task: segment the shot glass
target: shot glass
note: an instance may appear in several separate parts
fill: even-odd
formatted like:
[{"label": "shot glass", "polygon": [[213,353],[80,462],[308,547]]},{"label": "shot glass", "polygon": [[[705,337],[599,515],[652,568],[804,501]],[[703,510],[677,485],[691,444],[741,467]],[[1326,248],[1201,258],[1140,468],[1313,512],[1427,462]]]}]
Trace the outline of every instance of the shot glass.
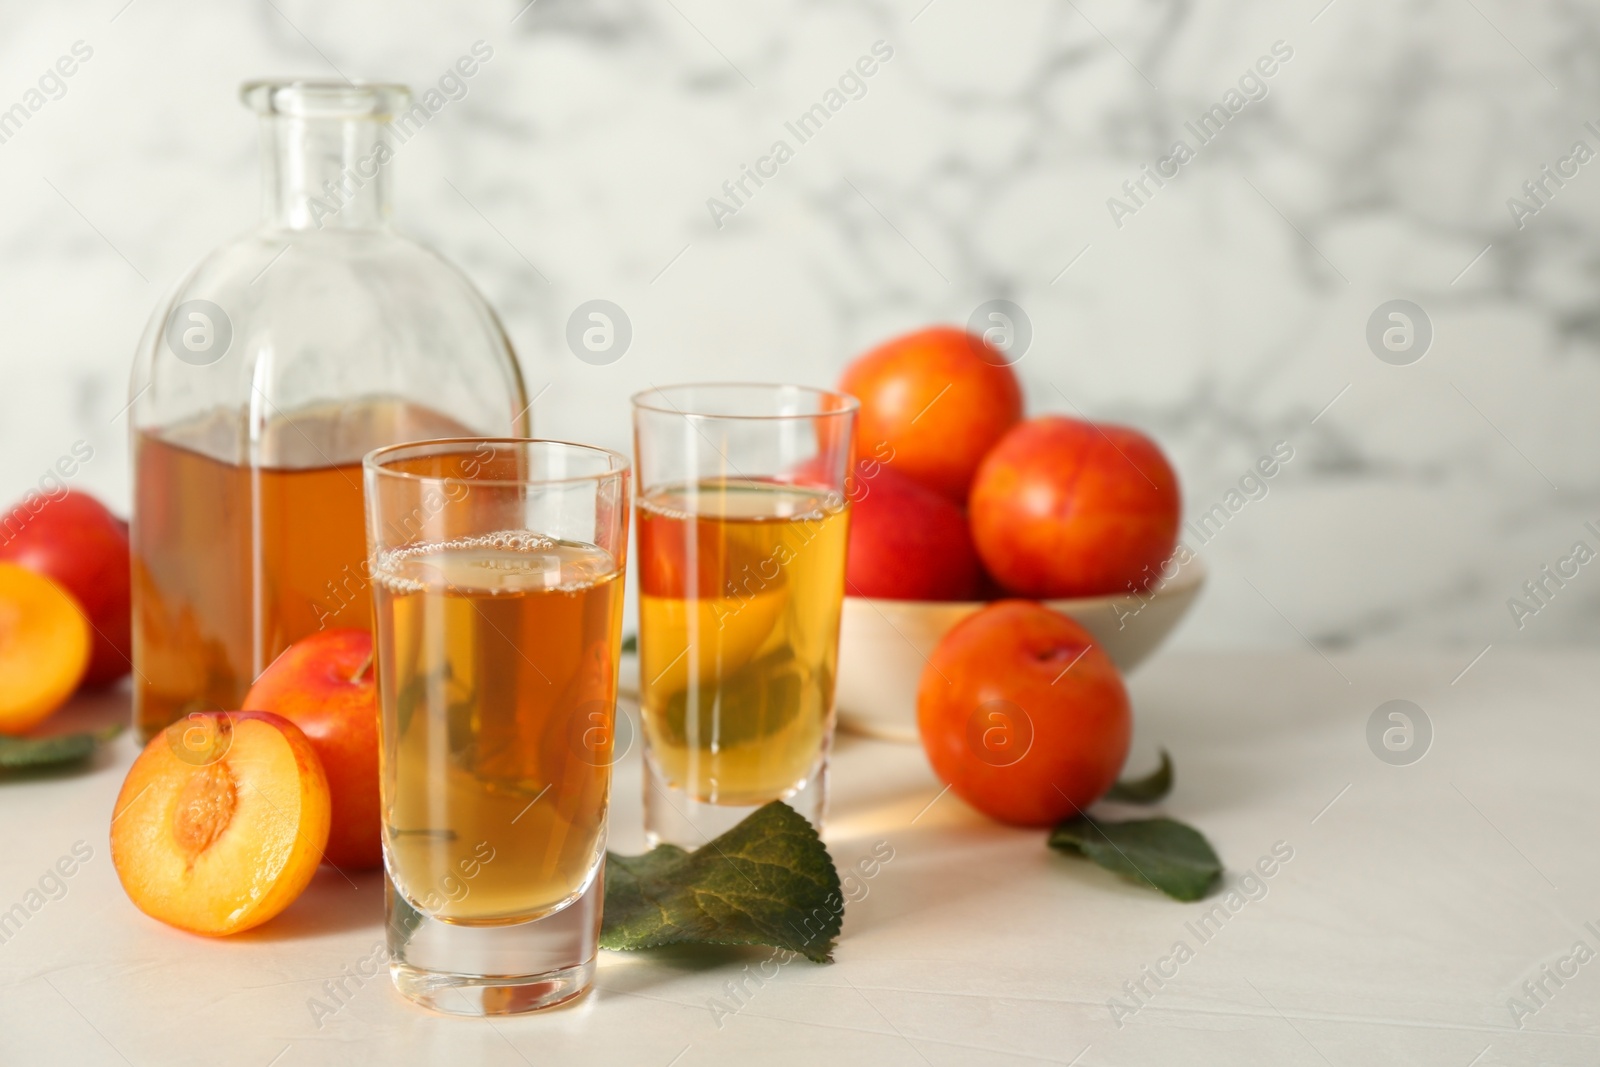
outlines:
[{"label": "shot glass", "polygon": [[834,725],[834,694],[849,515],[845,481],[851,459],[857,403],[849,396],[791,385],[703,384],[654,388],[633,397],[639,493],[637,505],[641,717],[645,742],[645,827],[648,841],[697,847],[771,800],[784,799],[821,829],[827,806],[827,765]]},{"label": "shot glass", "polygon": [[365,457],[364,468],[381,724],[381,791],[390,974],[402,994],[440,1012],[465,1015],[511,1014],[552,1006],[582,994],[592,980],[599,932],[629,509],[629,467],[625,457],[596,447],[522,438],[426,441],[380,449]]}]

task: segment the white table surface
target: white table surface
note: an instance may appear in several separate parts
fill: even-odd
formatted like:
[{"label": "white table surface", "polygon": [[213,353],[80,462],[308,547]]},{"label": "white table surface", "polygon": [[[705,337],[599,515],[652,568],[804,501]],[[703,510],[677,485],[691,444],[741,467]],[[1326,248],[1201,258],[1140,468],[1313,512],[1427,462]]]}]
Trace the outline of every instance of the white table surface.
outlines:
[{"label": "white table surface", "polygon": [[[1581,940],[1600,950],[1600,892],[1599,657],[1518,653],[1499,645],[1452,685],[1468,658],[1225,654],[1160,656],[1135,676],[1135,767],[1148,766],[1159,743],[1174,753],[1179,781],[1164,810],[1201,828],[1235,872],[1287,841],[1294,857],[1205,944],[1186,926],[1220,899],[1185,906],[1045,848],[1043,832],[1002,828],[944,795],[916,748],[842,737],[836,752],[834,815],[827,842],[841,868],[887,841],[895,855],[848,910],[834,966],[789,963],[730,1017],[717,1018],[709,1002],[766,951],[602,953],[596,990],[575,1005],[537,1016],[483,1021],[437,1017],[404,1003],[383,975],[354,990],[338,1013],[318,1021],[309,1005],[326,981],[368,955],[382,936],[380,876],[342,877],[325,869],[289,911],[259,930],[218,942],[176,932],[141,915],[123,895],[108,857],[107,822],[135,743],[125,734],[93,767],[73,776],[0,784],[0,909],[11,907],[80,839],[94,855],[0,952],[0,1064],[252,1065],[454,1063],[504,1065],[908,1064],[1424,1064],[1442,1067],[1600,1063],[1600,958],[1587,963],[1517,1028],[1506,1001]],[[1398,696],[1418,702],[1435,725],[1431,751],[1411,767],[1386,766],[1367,749],[1364,724],[1377,704]],[[1181,939],[1194,955],[1119,1029],[1106,1002]],[[640,850],[638,751],[618,767],[612,848]],[[64,711],[64,727],[120,713],[121,697]]]}]

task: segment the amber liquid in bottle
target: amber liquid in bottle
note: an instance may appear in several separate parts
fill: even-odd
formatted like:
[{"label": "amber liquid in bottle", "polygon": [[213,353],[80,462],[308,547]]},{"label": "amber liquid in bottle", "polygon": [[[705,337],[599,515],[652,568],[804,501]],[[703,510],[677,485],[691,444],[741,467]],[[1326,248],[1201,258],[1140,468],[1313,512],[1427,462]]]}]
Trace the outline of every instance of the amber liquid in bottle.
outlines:
[{"label": "amber liquid in bottle", "polygon": [[154,432],[139,432],[135,441],[136,489],[133,568],[136,722],[146,739],[191,711],[238,709],[254,678],[294,641],[325,628],[372,627],[360,458],[372,448],[402,440],[462,435],[466,429],[447,417],[414,405],[376,400],[271,419],[263,428],[257,453],[267,461],[253,466],[213,458],[231,452],[242,420],[234,413],[220,413]]},{"label": "amber liquid in bottle", "polygon": [[675,787],[706,803],[753,806],[788,795],[816,768],[830,732],[848,524],[848,506],[816,489],[747,480],[718,480],[652,491],[638,502],[642,718],[658,772]]},{"label": "amber liquid in bottle", "polygon": [[385,851],[393,884],[416,908],[444,921],[481,925],[528,921],[549,913],[579,895],[599,865],[608,802],[616,676],[623,590],[618,563],[601,548],[513,531],[397,550],[379,560],[374,584],[379,638],[379,682],[384,728]]}]

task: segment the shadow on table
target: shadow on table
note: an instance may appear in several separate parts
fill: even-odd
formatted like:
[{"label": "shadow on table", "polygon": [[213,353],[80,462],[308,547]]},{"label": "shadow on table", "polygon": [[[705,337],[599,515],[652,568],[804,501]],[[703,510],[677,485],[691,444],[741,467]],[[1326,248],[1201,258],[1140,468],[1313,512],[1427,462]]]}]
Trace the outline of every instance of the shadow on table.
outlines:
[{"label": "shadow on table", "polygon": [[78,692],[62,709],[51,715],[34,733],[38,736],[51,736],[87,731],[96,731],[115,725],[130,725],[132,720],[131,685],[124,679],[99,689],[89,689]]},{"label": "shadow on table", "polygon": [[764,963],[770,973],[774,967],[825,967],[829,965],[811,963],[797,955],[785,962],[784,950],[766,946],[702,945],[681,945],[627,952],[602,950],[595,986],[599,994],[613,996],[648,996],[651,989],[675,982],[685,977],[710,972],[725,972],[731,980],[739,978],[747,969],[759,974]]},{"label": "shadow on table", "polygon": [[280,915],[261,926],[232,936],[228,940],[242,942],[275,942],[317,938],[370,928],[377,939],[383,936],[384,912],[383,873],[381,869],[343,873],[324,864],[318,870],[302,895]]},{"label": "shadow on table", "polygon": [[[970,906],[984,906],[1019,880],[1043,874],[1059,883],[1062,895],[1089,892],[1158,900],[1153,891],[1077,857],[1064,855],[1048,846],[1050,827],[1014,827],[992,820],[943,787],[925,765],[908,769],[906,761],[884,759],[880,776],[852,782],[847,802],[833,807],[826,840],[841,877],[847,902],[842,947],[858,934],[921,922],[932,912],[957,915]],[[1164,815],[1197,825],[1204,832],[1207,814],[1252,804],[1273,791],[1271,772],[1240,764],[1238,753],[1251,726],[1234,724],[1223,730],[1214,725],[1174,730],[1175,741],[1156,740],[1173,751],[1178,786],[1168,798],[1155,805],[1100,804],[1091,809],[1095,815],[1121,821]],[[1131,757],[1125,775],[1140,776],[1155,768],[1154,744]]]},{"label": "shadow on table", "polygon": [[[1373,764],[1363,736],[1364,722],[1377,705],[1394,694],[1357,673],[1342,681],[1332,664],[1310,656],[1297,660],[1261,657],[1257,652],[1217,652],[1161,658],[1129,680],[1134,703],[1135,748],[1128,773],[1154,765],[1156,749],[1166,747],[1175,761],[1175,788],[1163,805],[1165,813],[1206,830],[1205,821],[1216,813],[1245,810],[1276,802],[1303,785],[1309,772],[1324,776],[1331,796],[1355,770]],[[1262,757],[1267,751],[1277,754],[1271,762]]]},{"label": "shadow on table", "polygon": [[[30,739],[43,739],[87,732],[99,733],[114,727],[127,727],[131,720],[131,691],[126,679],[100,689],[79,692],[62,708],[25,736]],[[20,768],[0,770],[0,784],[55,779],[71,779],[89,776],[109,766],[130,762],[139,750],[138,736],[131,730],[125,730],[110,743],[99,743],[89,757],[74,763],[52,764],[37,768]]]}]

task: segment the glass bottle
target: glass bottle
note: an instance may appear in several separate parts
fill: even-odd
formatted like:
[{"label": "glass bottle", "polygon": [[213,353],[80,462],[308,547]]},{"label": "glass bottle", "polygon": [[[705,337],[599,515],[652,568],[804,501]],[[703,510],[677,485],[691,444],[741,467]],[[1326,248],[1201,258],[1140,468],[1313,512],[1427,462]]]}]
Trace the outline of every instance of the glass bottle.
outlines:
[{"label": "glass bottle", "polygon": [[391,228],[390,171],[406,139],[391,117],[405,112],[411,96],[405,86],[285,81],[246,83],[240,95],[260,116],[264,215],[261,227],[217,249],[195,266],[151,317],[136,356],[130,389],[134,490],[133,545],[135,722],[146,739],[191,711],[238,708],[254,678],[289,644],[322,628],[371,626],[361,460],[374,447],[428,438],[528,434],[527,396],[515,355],[493,310],[458,268]]}]

